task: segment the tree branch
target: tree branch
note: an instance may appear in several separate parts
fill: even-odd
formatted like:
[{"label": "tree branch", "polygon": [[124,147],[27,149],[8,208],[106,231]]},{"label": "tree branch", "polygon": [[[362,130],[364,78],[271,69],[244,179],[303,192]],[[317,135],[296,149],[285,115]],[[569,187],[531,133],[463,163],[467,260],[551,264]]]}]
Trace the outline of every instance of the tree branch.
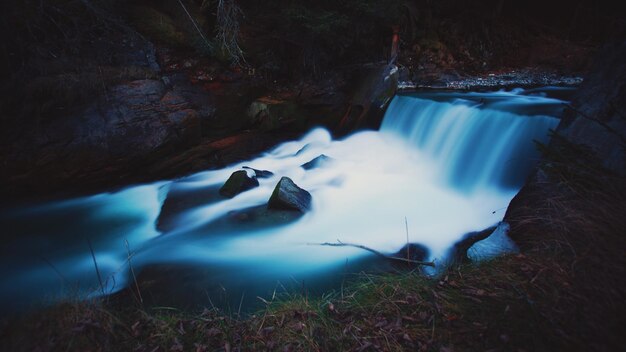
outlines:
[{"label": "tree branch", "polygon": [[308,245],[333,246],[331,247],[353,247],[363,249],[383,258],[388,259],[405,262],[406,263],[435,267],[435,263],[433,261],[429,262],[411,260],[406,258],[402,258],[386,255],[378,251],[368,247],[362,245],[342,242],[339,240],[337,240],[337,243],[331,243],[327,242],[323,243],[308,243]]}]

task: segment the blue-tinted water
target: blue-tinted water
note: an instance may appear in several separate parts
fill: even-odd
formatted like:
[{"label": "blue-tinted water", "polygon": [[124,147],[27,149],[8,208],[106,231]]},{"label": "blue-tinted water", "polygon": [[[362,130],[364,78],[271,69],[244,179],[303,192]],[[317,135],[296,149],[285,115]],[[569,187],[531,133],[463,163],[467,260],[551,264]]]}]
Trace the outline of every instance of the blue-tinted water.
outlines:
[{"label": "blue-tinted water", "polygon": [[[284,286],[315,292],[338,287],[346,272],[385,267],[385,262],[358,248],[318,246],[319,243],[341,241],[361,244],[391,254],[406,244],[405,217],[408,221],[409,240],[430,248],[429,259],[441,263],[451,245],[469,231],[482,230],[500,221],[507,206],[539,156],[532,140],[547,141],[549,129],[557,127],[562,101],[550,96],[558,90],[487,93],[432,93],[395,97],[387,112],[380,131],[363,132],[335,141],[326,130],[315,129],[301,139],[283,144],[257,158],[219,170],[199,173],[182,179],[130,187],[123,191],[11,210],[0,215],[4,241],[0,246],[0,311],[16,310],[68,296],[81,297],[100,294],[101,289],[88,243],[90,240],[106,293],[118,292],[132,282],[128,264],[128,254],[145,298],[155,304],[181,306],[208,305],[220,301],[250,306]],[[313,210],[301,217],[292,214],[267,212],[265,206],[277,181],[285,175],[313,195]],[[228,200],[216,192],[230,174],[244,166],[275,172],[272,178],[259,179],[260,186]],[[498,253],[498,248],[510,246],[503,232],[489,242],[473,249],[474,255]],[[305,170],[300,166],[323,153],[334,160],[320,168]]]}]

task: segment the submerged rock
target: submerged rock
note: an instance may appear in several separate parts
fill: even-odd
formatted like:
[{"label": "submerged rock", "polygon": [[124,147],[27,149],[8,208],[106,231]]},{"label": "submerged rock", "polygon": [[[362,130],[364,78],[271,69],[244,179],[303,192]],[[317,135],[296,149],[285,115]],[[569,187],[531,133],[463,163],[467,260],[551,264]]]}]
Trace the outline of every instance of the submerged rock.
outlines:
[{"label": "submerged rock", "polygon": [[238,194],[248,190],[259,186],[259,183],[256,177],[250,177],[245,170],[241,170],[233,173],[221,188],[220,187],[219,193],[225,197],[232,198]]},{"label": "submerged rock", "polygon": [[199,206],[206,205],[217,202],[223,199],[218,192],[219,188],[214,185],[203,187],[190,189],[175,183],[170,188],[166,195],[156,222],[156,229],[161,232],[166,232],[174,230],[177,224],[177,220],[179,216],[189,210]]},{"label": "submerged rock", "polygon": [[261,229],[280,226],[288,224],[296,220],[304,214],[288,210],[283,210],[269,209],[263,205],[243,209],[231,211],[221,219],[216,220],[214,224],[216,228],[223,225],[227,232],[234,229],[245,231],[246,230],[255,231]]},{"label": "submerged rock", "polygon": [[306,170],[308,170],[316,168],[324,167],[332,162],[334,159],[323,154],[321,154],[321,155],[304,164],[300,166]]},{"label": "submerged rock", "polygon": [[273,172],[266,170],[260,170],[252,168],[247,166],[243,166],[242,168],[248,170],[250,170],[254,172],[256,176],[256,178],[268,178],[273,176],[274,174]]},{"label": "submerged rock", "polygon": [[401,249],[397,252],[392,255],[393,257],[407,259],[415,261],[423,261],[427,259],[429,254],[429,250],[424,245],[413,243],[411,243],[406,245]]},{"label": "submerged rock", "polygon": [[307,143],[295,153],[295,156],[298,156],[302,154],[310,149],[311,149],[312,145],[311,143]]},{"label": "submerged rock", "polygon": [[312,198],[309,192],[299,187],[288,177],[282,177],[276,186],[268,202],[268,209],[296,210],[304,213],[309,210],[310,211]]},{"label": "submerged rock", "polygon": [[499,224],[494,225],[481,231],[471,232],[465,234],[462,239],[455,243],[452,248],[449,255],[449,261],[452,263],[460,263],[464,262],[469,261],[467,254],[468,249],[473,246],[477,242],[485,239],[488,237],[495,231]]}]

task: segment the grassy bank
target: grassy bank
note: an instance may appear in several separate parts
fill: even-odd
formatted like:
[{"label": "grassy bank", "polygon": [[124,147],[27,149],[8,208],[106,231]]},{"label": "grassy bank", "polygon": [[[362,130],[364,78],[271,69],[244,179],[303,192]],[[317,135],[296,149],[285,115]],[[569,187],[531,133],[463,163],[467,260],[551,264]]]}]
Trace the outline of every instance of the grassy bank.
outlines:
[{"label": "grassy bank", "polygon": [[554,259],[538,255],[514,255],[473,266],[462,266],[450,271],[437,280],[428,279],[416,272],[409,272],[375,276],[364,274],[342,291],[314,298],[297,295],[268,298],[267,308],[244,320],[210,308],[196,314],[163,308],[143,309],[139,307],[114,308],[101,301],[66,303],[10,323],[5,327],[2,338],[6,350],[76,350],[200,351],[217,350],[291,350],[299,351],[366,350],[398,351],[403,350],[437,351],[468,350],[562,350],[576,345],[578,337],[558,328],[555,324],[566,313],[559,309],[559,301],[579,298],[572,290],[572,275],[563,264]]},{"label": "grassy bank", "polygon": [[322,297],[310,298],[297,294],[267,298],[267,308],[250,317],[242,319],[211,308],[196,314],[163,308],[143,309],[139,306],[121,309],[112,307],[101,301],[65,303],[6,325],[3,338],[9,350],[141,350],[149,351],[160,350],[302,350],[319,351],[342,350],[440,350],[445,348],[486,350],[490,348],[514,346],[532,350],[544,349],[550,346],[552,336],[546,336],[541,317],[531,298],[546,285],[564,285],[566,278],[547,275],[535,277],[545,264],[523,255],[515,255],[474,266],[457,267],[436,280],[427,278],[415,271],[373,276],[364,273],[339,292],[330,293]]}]

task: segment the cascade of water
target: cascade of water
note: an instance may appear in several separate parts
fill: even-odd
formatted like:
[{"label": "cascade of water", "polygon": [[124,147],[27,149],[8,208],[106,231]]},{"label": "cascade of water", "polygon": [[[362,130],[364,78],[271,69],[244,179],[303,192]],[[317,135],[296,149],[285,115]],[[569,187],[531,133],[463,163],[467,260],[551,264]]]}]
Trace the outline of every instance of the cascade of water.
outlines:
[{"label": "cascade of water", "polygon": [[[178,180],[131,187],[122,191],[48,204],[25,210],[0,214],[0,228],[8,233],[0,251],[0,310],[15,308],[3,306],[2,302],[30,303],[44,292],[53,295],[80,281],[99,293],[92,259],[85,240],[90,238],[108,292],[119,290],[128,282],[127,253],[124,243],[128,239],[133,253],[133,267],[138,273],[149,267],[181,267],[185,275],[168,275],[169,270],[157,271],[152,282],[162,282],[161,290],[186,286],[192,280],[199,290],[226,287],[237,292],[248,291],[247,296],[265,295],[279,280],[304,279],[327,283],[346,272],[346,262],[372,262],[368,252],[356,248],[310,245],[316,243],[341,241],[361,244],[382,252],[394,253],[407,243],[404,220],[408,219],[409,241],[423,245],[430,250],[429,259],[443,259],[449,248],[467,232],[485,229],[500,221],[508,204],[531,168],[537,156],[532,140],[547,141],[549,129],[556,127],[558,120],[549,116],[563,102],[545,97],[529,97],[515,93],[455,94],[430,97],[396,96],[392,102],[379,131],[359,132],[342,140],[333,140],[327,130],[315,129],[299,140],[285,143],[257,158],[218,170],[203,172]],[[268,213],[265,206],[278,180],[285,175],[313,195],[312,210],[301,217],[280,218]],[[243,165],[262,170],[271,170],[275,175],[259,180],[259,186],[229,199],[220,196],[218,190],[233,171],[241,170]],[[506,236],[502,231],[488,243],[474,247],[475,256],[499,251]],[[311,170],[301,166],[321,155],[327,155],[331,161]],[[191,280],[187,274],[192,269],[199,271]]]},{"label": "cascade of water", "polygon": [[559,120],[553,117],[541,115],[533,116],[520,115],[510,112],[468,104],[468,101],[440,102],[405,96],[396,96],[390,105],[381,127],[381,132],[394,134],[406,140],[434,160],[440,165],[442,177],[453,186],[464,191],[470,191],[480,187],[497,187],[515,189],[522,185],[528,172],[539,157],[538,151],[532,142],[537,141],[543,143],[547,142],[549,131],[558,125]]}]

